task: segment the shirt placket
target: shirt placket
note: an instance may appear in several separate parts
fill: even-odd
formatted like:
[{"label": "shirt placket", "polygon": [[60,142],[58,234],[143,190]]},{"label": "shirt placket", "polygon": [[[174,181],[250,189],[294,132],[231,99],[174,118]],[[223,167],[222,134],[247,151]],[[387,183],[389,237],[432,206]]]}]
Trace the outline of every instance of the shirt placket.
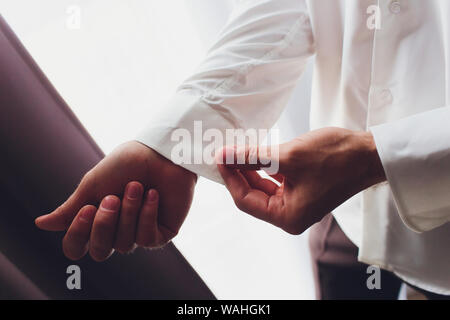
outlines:
[{"label": "shirt placket", "polygon": [[394,62],[396,44],[398,28],[396,28],[400,15],[405,14],[406,7],[405,1],[391,0],[379,0],[378,5],[381,21],[380,28],[375,30],[372,56],[371,79],[371,83],[369,91],[367,119],[367,129],[372,126],[380,124],[387,121],[390,109],[395,102],[397,93],[396,88],[397,84],[393,78]]}]

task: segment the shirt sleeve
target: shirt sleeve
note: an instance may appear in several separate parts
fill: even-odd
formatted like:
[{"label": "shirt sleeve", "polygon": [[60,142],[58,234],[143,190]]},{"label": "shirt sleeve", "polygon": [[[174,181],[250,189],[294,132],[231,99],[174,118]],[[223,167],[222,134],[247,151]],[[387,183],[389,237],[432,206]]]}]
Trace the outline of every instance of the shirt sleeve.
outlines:
[{"label": "shirt sleeve", "polygon": [[[220,131],[224,137],[226,129],[269,129],[275,123],[288,101],[297,81],[305,67],[307,60],[314,52],[314,41],[306,1],[296,0],[254,0],[241,3],[200,66],[193,75],[182,83],[175,94],[158,117],[152,120],[138,136],[136,140],[155,150],[165,157],[172,160],[172,153],[180,143],[180,136],[191,135],[192,143],[188,146],[194,154],[202,153],[207,143],[197,136],[209,129]],[[223,183],[214,163],[209,163],[193,161],[189,163],[176,163],[195,173],[218,182]]]},{"label": "shirt sleeve", "polygon": [[417,232],[429,231],[450,221],[450,106],[415,115],[398,121],[377,126],[371,128],[380,157],[399,213],[404,223],[413,230]]}]

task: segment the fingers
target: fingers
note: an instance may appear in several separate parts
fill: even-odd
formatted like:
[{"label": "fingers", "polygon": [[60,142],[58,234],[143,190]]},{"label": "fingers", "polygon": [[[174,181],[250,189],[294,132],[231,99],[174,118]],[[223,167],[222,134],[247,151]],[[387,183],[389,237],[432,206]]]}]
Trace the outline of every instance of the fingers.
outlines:
[{"label": "fingers", "polygon": [[[270,195],[260,190],[252,188],[251,186],[242,173],[235,169],[231,169],[219,163],[218,168],[225,182],[227,188],[232,196],[234,201],[239,209],[257,218],[273,224],[280,227],[284,206],[282,196],[277,194]],[[253,181],[252,182],[256,181],[256,177],[252,177]],[[260,186],[266,188],[265,184]]]},{"label": "fingers", "polygon": [[278,167],[279,159],[279,146],[227,146],[217,153],[216,160],[217,164],[223,164],[230,168],[244,170],[259,170],[271,167]]},{"label": "fingers", "polygon": [[62,231],[67,229],[71,224],[73,219],[79,211],[84,205],[88,203],[88,197],[90,193],[90,188],[92,184],[92,180],[91,175],[86,175],[83,179],[79,186],[69,198],[66,202],[52,212],[48,214],[38,217],[35,221],[36,226],[41,229],[49,231]]},{"label": "fingers", "polygon": [[89,205],[82,208],[77,215],[67,232],[63,240],[63,251],[66,256],[67,257],[72,260],[77,260],[83,257],[87,253],[88,249],[88,243],[90,235],[92,223],[93,223],[97,208]]},{"label": "fingers", "polygon": [[224,181],[227,188],[235,201],[236,203],[236,199],[244,198],[247,195],[251,188],[244,176],[237,170],[229,168],[222,164],[218,164],[218,169]]},{"label": "fingers", "polygon": [[283,183],[285,178],[282,174],[278,173],[277,174],[271,175],[270,176],[280,183]]},{"label": "fingers", "polygon": [[[104,198],[98,210],[93,206],[88,205],[82,208],[73,220],[63,240],[63,252],[69,259],[76,260],[80,259],[89,251],[92,258],[96,261],[105,261],[112,253],[114,248],[123,253],[131,251],[137,244],[144,247],[155,247],[165,244],[165,233],[159,229],[158,220],[158,212],[159,196],[156,190],[147,191],[143,202],[144,187],[138,182],[130,182],[126,187],[122,201],[115,196],[111,195]],[[51,214],[55,216],[62,213],[58,210]],[[62,219],[58,216],[58,218],[50,218],[44,217],[39,219]]]},{"label": "fingers", "polygon": [[103,200],[95,216],[90,236],[89,251],[92,258],[96,261],[104,261],[111,255],[113,251],[114,239],[119,215],[120,201],[116,196],[106,196]]},{"label": "fingers", "polygon": [[154,247],[163,245],[164,240],[159,230],[158,225],[158,201],[159,196],[157,190],[152,189],[147,192],[145,197],[144,202],[141,209],[137,230],[136,239],[136,245],[143,247]]},{"label": "fingers", "polygon": [[279,189],[278,185],[270,180],[262,178],[256,171],[241,171],[241,173],[246,179],[251,187],[262,191],[269,195],[275,195]]},{"label": "fingers", "polygon": [[106,260],[112,253],[114,248],[123,253],[129,252],[135,247],[135,243],[143,247],[154,247],[164,245],[165,238],[158,225],[158,212],[159,196],[156,190],[149,190],[143,202],[143,186],[138,182],[131,182],[127,185],[122,202],[115,196],[111,195],[104,198],[98,210],[93,206],[86,206],[81,209],[70,226],[63,240],[63,251],[68,258],[74,260],[80,259],[89,251],[92,258],[98,262]]},{"label": "fingers", "polygon": [[77,197],[74,193],[65,203],[56,209],[51,213],[38,217],[35,221],[36,226],[41,229],[49,231],[61,231],[66,230],[72,221],[73,217],[78,212],[79,206],[85,203],[76,200]]},{"label": "fingers", "polygon": [[137,224],[139,213],[141,207],[143,194],[143,186],[138,182],[130,182],[126,187],[124,196],[123,198],[118,227],[114,248],[121,253],[125,253],[130,252],[134,248]]}]

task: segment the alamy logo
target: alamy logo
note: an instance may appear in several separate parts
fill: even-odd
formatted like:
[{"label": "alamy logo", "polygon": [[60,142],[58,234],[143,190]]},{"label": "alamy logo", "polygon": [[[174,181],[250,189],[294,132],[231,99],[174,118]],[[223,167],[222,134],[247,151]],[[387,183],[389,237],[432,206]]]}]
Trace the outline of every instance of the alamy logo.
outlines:
[{"label": "alamy logo", "polygon": [[367,27],[370,31],[375,29],[377,30],[381,29],[381,11],[379,6],[377,5],[372,5],[367,8],[367,9],[366,13],[370,15],[367,20]]},{"label": "alamy logo", "polygon": [[67,6],[66,12],[67,16],[66,21],[66,27],[71,30],[77,30],[81,29],[81,21],[82,11],[80,6],[76,5],[72,5],[68,7]]},{"label": "alamy logo", "polygon": [[69,276],[66,281],[66,285],[69,290],[81,290],[81,270],[79,266],[77,265],[70,265],[69,267],[68,265],[66,272]]},{"label": "alamy logo", "polygon": [[[279,141],[279,133],[277,129],[229,129],[221,130],[214,128],[210,128],[204,131],[202,121],[194,121],[192,130],[181,128],[174,130],[171,135],[171,141],[176,143],[171,151],[171,161],[178,165],[189,164],[202,164],[213,165],[216,161],[216,152],[220,149],[225,146],[233,147],[238,146],[236,153],[236,158],[227,156],[225,160],[225,164],[261,164],[266,172],[270,174],[274,174],[278,173],[279,165],[279,151],[278,147]],[[249,147],[249,150],[258,150],[258,154],[245,154],[245,152],[240,152],[243,147]],[[257,148],[265,142],[272,147],[269,148]]]},{"label": "alamy logo", "polygon": [[366,273],[371,275],[367,278],[366,284],[368,289],[371,290],[380,290],[381,288],[381,270],[378,266],[370,265],[367,269]]}]

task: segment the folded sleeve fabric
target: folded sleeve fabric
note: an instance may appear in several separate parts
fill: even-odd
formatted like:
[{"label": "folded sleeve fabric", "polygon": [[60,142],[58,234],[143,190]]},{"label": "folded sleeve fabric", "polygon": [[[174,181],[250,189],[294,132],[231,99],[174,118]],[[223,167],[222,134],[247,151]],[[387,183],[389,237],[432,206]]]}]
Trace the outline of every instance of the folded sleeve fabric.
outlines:
[{"label": "folded sleeve fabric", "polygon": [[[172,136],[177,129],[182,129],[194,136],[199,128],[204,132],[209,129],[217,130],[225,135],[225,129],[269,129],[275,122],[288,101],[297,81],[305,67],[307,60],[314,52],[314,41],[306,1],[278,0],[243,1],[236,9],[232,17],[195,73],[180,86],[161,114],[157,118],[152,119],[136,139],[142,143],[154,149],[169,160],[174,149],[180,142]],[[223,183],[214,163],[196,162],[178,164],[200,175],[221,183]],[[202,141],[193,137],[191,148],[194,154],[202,152],[206,144]]]},{"label": "folded sleeve fabric", "polygon": [[444,107],[405,118],[401,120],[376,126],[371,128],[382,163],[399,213],[404,223],[416,232],[425,232],[440,226],[450,221],[450,111],[450,107]]}]

